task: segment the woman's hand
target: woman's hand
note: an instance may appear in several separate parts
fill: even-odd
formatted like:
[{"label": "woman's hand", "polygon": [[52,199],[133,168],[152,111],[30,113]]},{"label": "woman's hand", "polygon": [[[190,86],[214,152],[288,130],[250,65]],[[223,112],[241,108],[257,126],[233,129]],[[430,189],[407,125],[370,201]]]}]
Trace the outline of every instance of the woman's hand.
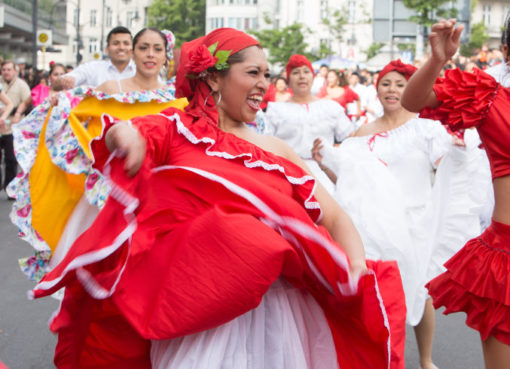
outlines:
[{"label": "woman's hand", "polygon": [[449,19],[447,20],[441,20],[437,23],[433,25],[429,37],[432,54],[432,58],[437,62],[443,64],[453,57],[458,49],[460,44],[460,36],[464,28],[463,24],[456,27],[456,19]]},{"label": "woman's hand", "polygon": [[124,122],[118,122],[107,132],[105,140],[108,148],[111,152],[115,152],[121,157],[125,157],[125,163],[124,167],[129,176],[133,176],[137,173],[141,166],[145,157],[146,151],[146,144],[144,139],[134,127]]},{"label": "woman's hand", "polygon": [[321,167],[322,163],[323,155],[322,156],[321,151],[323,147],[322,141],[320,138],[316,138],[313,143],[313,146],[311,151],[312,153],[312,157]]},{"label": "woman's hand", "polygon": [[50,95],[49,99],[50,105],[51,106],[53,107],[58,105],[59,98],[59,94],[57,93]]},{"label": "woman's hand", "polygon": [[366,272],[367,268],[366,261],[364,260],[361,260],[357,261],[351,261],[350,265],[350,269],[349,269],[351,277],[355,279],[359,278],[359,276],[365,272]]}]

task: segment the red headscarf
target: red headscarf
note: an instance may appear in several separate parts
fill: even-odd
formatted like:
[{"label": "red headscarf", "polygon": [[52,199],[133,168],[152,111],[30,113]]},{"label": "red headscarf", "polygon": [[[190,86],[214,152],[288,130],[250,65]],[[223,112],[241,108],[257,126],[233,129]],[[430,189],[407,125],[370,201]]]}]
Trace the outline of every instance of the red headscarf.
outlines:
[{"label": "red headscarf", "polygon": [[404,64],[400,59],[389,62],[379,73],[376,85],[377,88],[380,81],[386,74],[390,72],[395,71],[399,73],[404,76],[407,81],[413,74],[418,69],[412,65],[408,64]]},{"label": "red headscarf", "polygon": [[[180,61],[176,78],[176,97],[185,97],[189,100],[189,104],[184,110],[196,118],[204,117],[211,123],[218,124],[218,112],[213,97],[207,98],[210,94],[211,90],[204,78],[209,68],[214,68],[218,67],[218,51],[226,51],[230,55],[234,54],[250,46],[259,45],[257,40],[243,32],[230,28],[219,28],[202,37],[183,44],[181,50]],[[212,55],[209,48],[216,44],[216,47]]]},{"label": "red headscarf", "polygon": [[295,54],[290,57],[290,58],[286,66],[287,80],[289,79],[290,74],[293,68],[304,66],[306,65],[311,71],[314,75],[314,71],[312,65],[308,59],[303,55],[299,54]]}]

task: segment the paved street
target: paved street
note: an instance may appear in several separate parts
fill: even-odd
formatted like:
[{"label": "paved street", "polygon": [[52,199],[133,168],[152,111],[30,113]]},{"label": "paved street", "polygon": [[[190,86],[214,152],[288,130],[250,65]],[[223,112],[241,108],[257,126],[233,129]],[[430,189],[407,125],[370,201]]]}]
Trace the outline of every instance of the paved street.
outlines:
[{"label": "paved street", "polygon": [[[24,277],[17,266],[17,258],[31,254],[31,247],[23,241],[19,240],[16,235],[17,231],[8,219],[11,203],[6,201],[4,191],[0,195],[0,289],[1,293],[0,304],[0,359],[11,369],[46,369],[53,368],[52,359],[56,338],[47,330],[47,320],[58,304],[56,300],[49,298],[33,301],[26,300],[26,292],[33,284]],[[433,355],[436,363],[441,369],[475,369],[484,368],[478,334],[464,325],[464,317],[461,313],[446,317],[438,312],[436,321],[437,329]],[[408,330],[406,359],[407,369],[419,369],[417,350],[412,329]]]}]

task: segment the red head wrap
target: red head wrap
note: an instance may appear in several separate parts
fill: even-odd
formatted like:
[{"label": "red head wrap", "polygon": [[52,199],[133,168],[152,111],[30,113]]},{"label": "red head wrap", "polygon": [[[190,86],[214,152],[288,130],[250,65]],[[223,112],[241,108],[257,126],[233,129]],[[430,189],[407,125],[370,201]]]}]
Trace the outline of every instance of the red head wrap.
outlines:
[{"label": "red head wrap", "polygon": [[417,69],[417,68],[409,64],[404,64],[400,59],[392,61],[383,68],[379,73],[376,85],[377,88],[380,81],[386,74],[390,72],[395,71],[399,73],[404,76],[407,81]]},{"label": "red head wrap", "polygon": [[299,54],[295,54],[290,57],[290,58],[286,66],[287,80],[289,79],[291,71],[296,67],[307,66],[311,71],[314,75],[314,71],[312,65],[308,59],[304,56]]},{"label": "red head wrap", "polygon": [[250,46],[259,45],[257,40],[243,32],[230,28],[219,28],[202,37],[183,44],[181,50],[180,61],[176,78],[176,97],[186,97],[189,101],[189,105],[184,109],[190,114],[197,118],[206,117],[212,124],[217,124],[218,120],[218,112],[215,103],[214,98],[207,98],[211,91],[204,78],[209,68],[224,69],[225,57],[236,53]]}]

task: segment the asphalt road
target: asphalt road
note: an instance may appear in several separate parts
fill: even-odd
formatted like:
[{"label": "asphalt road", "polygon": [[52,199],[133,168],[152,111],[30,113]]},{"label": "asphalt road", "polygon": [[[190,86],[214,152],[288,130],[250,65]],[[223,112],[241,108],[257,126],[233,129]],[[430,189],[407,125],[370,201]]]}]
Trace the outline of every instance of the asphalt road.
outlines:
[{"label": "asphalt road", "polygon": [[[17,229],[10,223],[9,214],[11,203],[6,200],[5,192],[1,192],[0,197],[0,358],[10,369],[47,369],[54,368],[52,361],[56,338],[47,328],[47,322],[51,314],[58,306],[57,300],[50,298],[32,301],[28,300],[26,293],[33,286],[32,282],[26,279],[17,266],[17,259],[31,254],[32,250],[28,244],[17,238]],[[436,329],[433,356],[436,365],[441,369],[476,369],[483,368],[483,362],[479,337],[475,331],[465,326],[463,314],[456,314],[445,317],[438,311],[436,315]],[[406,347],[406,369],[419,369],[418,356],[413,330],[408,328]]]}]

